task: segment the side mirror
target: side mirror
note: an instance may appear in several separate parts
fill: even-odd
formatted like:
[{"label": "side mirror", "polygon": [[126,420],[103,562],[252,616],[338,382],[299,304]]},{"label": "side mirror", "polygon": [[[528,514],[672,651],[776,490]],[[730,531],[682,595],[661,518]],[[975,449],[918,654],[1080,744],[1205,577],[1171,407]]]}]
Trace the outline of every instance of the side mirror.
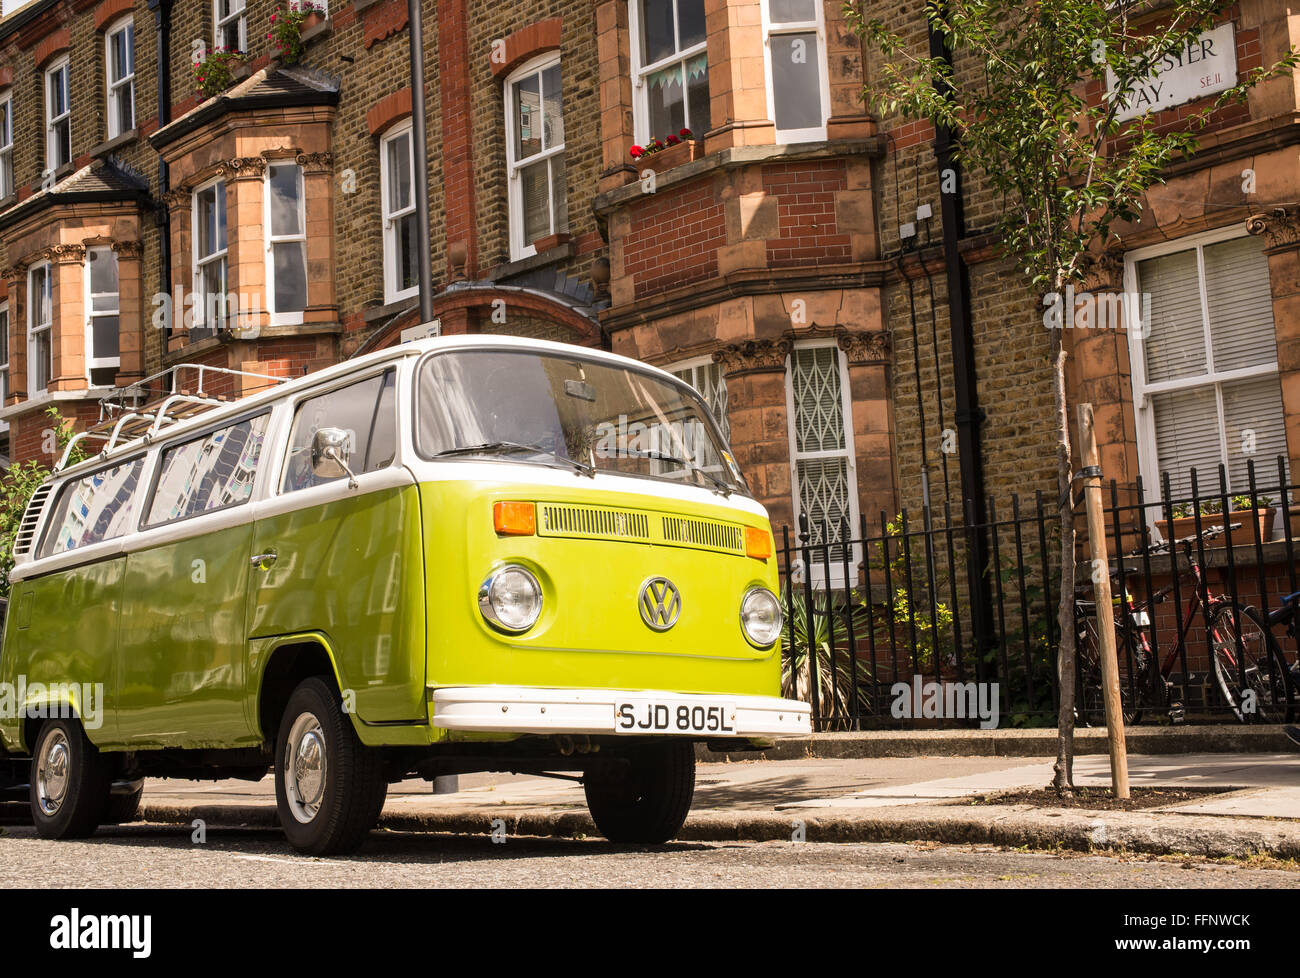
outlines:
[{"label": "side mirror", "polygon": [[354,438],[350,432],[334,427],[322,427],[314,433],[311,445],[311,466],[313,474],[322,479],[335,479],[346,475],[349,479],[349,487],[353,488],[357,486],[355,477],[349,465]]}]

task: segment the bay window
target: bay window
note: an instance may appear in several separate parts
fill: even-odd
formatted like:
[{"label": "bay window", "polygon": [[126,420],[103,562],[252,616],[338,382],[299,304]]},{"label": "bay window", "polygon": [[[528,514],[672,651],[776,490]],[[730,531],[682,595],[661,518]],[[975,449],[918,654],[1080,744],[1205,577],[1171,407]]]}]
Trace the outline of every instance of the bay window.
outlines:
[{"label": "bay window", "polygon": [[565,141],[560,59],[554,55],[548,55],[512,75],[506,84],[507,156],[512,259],[535,254],[534,241],[568,231],[566,174],[564,157]]},{"label": "bay window", "polygon": [[268,293],[272,325],[290,325],[302,322],[302,315],[307,303],[305,215],[302,169],[297,164],[271,163],[266,170],[266,181],[264,226],[266,239]]},{"label": "bay window", "polygon": [[[832,341],[797,344],[790,354],[790,368],[787,372],[787,396],[796,523],[801,514],[807,517],[814,548],[828,542],[832,565],[832,585],[842,586],[846,520],[850,538],[857,524],[858,514],[853,443],[848,423],[852,416],[843,354]],[[854,566],[856,559],[851,553],[849,563]]]},{"label": "bay window", "polygon": [[639,143],[678,134],[683,127],[700,139],[710,127],[710,114],[704,0],[630,0],[633,78],[637,109],[634,129]]},{"label": "bay window", "polygon": [[829,100],[824,51],[824,26],[821,0],[762,0],[763,24],[766,53],[769,112],[776,126],[778,143],[825,139]]},{"label": "bay window", "polygon": [[52,267],[47,261],[33,266],[28,271],[27,316],[27,392],[29,397],[47,391],[52,375],[52,343],[51,339],[53,303],[52,298]]},{"label": "bay window", "polygon": [[193,267],[192,290],[194,294],[192,338],[214,335],[216,330],[225,323],[228,282],[226,218],[226,197],[224,181],[218,180],[197,189],[193,196]]},{"label": "bay window", "polygon": [[86,340],[86,362],[89,381],[92,386],[110,386],[114,384],[120,361],[119,341],[120,335],[118,268],[117,255],[110,247],[96,246],[87,249],[85,282],[86,286],[86,307],[88,311],[88,326]]}]

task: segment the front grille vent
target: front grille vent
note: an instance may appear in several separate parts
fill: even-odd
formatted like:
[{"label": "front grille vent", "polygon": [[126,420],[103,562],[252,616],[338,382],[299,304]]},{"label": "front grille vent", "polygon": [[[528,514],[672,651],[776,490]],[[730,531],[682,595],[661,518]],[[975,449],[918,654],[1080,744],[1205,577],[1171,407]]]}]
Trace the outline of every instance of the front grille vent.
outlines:
[{"label": "front grille vent", "polygon": [[684,545],[736,552],[743,552],[743,541],[740,526],[710,521],[664,516],[663,521],[663,536],[665,541]]},{"label": "front grille vent", "polygon": [[544,505],[540,506],[542,511],[542,531],[547,534],[604,537],[626,539],[649,540],[648,518],[645,514],[632,512],[581,506]]}]

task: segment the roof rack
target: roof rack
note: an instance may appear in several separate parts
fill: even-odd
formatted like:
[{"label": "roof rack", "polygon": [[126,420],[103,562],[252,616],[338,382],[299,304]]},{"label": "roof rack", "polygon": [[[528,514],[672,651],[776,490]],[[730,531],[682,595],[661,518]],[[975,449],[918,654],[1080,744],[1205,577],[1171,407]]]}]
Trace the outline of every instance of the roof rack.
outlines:
[{"label": "roof rack", "polygon": [[[54,469],[56,473],[67,467],[75,446],[92,438],[104,443],[97,456],[106,458],[116,447],[143,436],[146,445],[165,427],[193,417],[235,399],[207,393],[204,381],[211,375],[252,378],[278,384],[290,378],[195,363],[180,363],[128,385],[114,388],[99,399],[100,408],[99,421],[86,430],[73,435]],[[194,390],[182,386],[181,377],[187,370],[196,376]],[[148,401],[153,397],[163,398],[152,406]]]}]

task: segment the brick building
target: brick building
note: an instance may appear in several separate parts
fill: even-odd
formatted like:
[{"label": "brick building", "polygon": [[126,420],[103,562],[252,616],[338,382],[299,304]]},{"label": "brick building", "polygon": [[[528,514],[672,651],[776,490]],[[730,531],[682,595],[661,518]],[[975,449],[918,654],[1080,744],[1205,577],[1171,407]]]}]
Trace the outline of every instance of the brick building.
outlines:
[{"label": "brick building", "polygon": [[[46,457],[49,405],[82,424],[98,416],[98,396],[175,364],[194,362],[284,376],[404,339],[418,324],[413,164],[422,150],[428,162],[435,315],[443,332],[508,332],[609,348],[677,371],[708,397],[755,491],[780,526],[803,514],[833,522],[961,499],[964,459],[948,433],[967,424],[988,495],[1055,485],[1042,306],[996,253],[997,201],[974,179],[963,182],[959,253],[970,282],[966,333],[951,327],[932,131],[924,125],[869,116],[860,97],[872,69],[837,0],[547,0],[526,4],[428,0],[423,4],[428,146],[412,146],[406,0],[335,0],[303,26],[304,56],[286,65],[267,36],[279,5],[269,0],[35,0],[0,20],[0,307],[8,454],[17,459]],[[1097,284],[1149,291],[1156,299],[1151,342],[1131,349],[1124,331],[1070,332],[1072,397],[1097,405],[1106,471],[1127,486],[1219,458],[1239,479],[1241,430],[1250,426],[1259,458],[1280,452],[1300,464],[1300,257],[1297,99],[1291,77],[1260,85],[1245,107],[1217,117],[1196,157],[1176,166],[1135,225],[1095,267]],[[1242,0],[1226,16],[1220,43],[1238,71],[1277,58],[1300,30],[1280,0]],[[230,88],[202,101],[195,94],[193,59],[222,46],[248,53]],[[889,20],[926,47],[921,5],[864,1],[864,13]],[[1171,290],[1195,279],[1199,295],[1245,282],[1224,304],[1178,305]],[[955,400],[955,339],[973,359],[970,403]],[[259,381],[210,381],[214,392],[234,395]],[[1246,353],[1215,358],[1220,340]],[[1174,126],[1196,102],[1167,110]],[[1241,192],[1243,169],[1256,174],[1252,192]],[[1199,334],[1203,357],[1182,357]],[[633,157],[656,140],[680,143]]]}]

